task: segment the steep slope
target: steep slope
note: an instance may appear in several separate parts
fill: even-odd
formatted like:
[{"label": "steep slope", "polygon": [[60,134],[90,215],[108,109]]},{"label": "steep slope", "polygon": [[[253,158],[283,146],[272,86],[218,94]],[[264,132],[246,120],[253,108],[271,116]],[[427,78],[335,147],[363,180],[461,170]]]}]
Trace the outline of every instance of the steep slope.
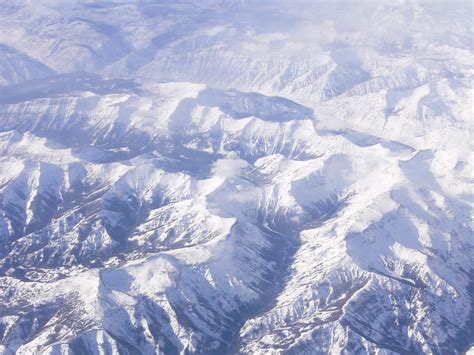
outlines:
[{"label": "steep slope", "polygon": [[94,1],[14,0],[0,5],[0,354],[228,354],[412,353],[461,354],[474,345],[472,192],[473,181],[472,130],[472,4],[460,1],[451,6],[438,2],[366,3],[291,1]]},{"label": "steep slope", "polygon": [[[1,265],[4,288],[3,341],[8,351],[97,351],[108,347],[122,351],[219,353],[239,346],[243,352],[277,348],[298,352],[317,348],[326,351],[386,348],[396,350],[450,349],[469,327],[469,301],[468,287],[471,249],[469,209],[462,195],[447,197],[433,172],[436,166],[454,162],[428,151],[416,152],[413,148],[349,133],[319,132],[311,110],[290,101],[234,91],[222,91],[189,84],[164,84],[141,88],[117,88],[97,95],[99,83],[85,91],[75,89],[62,94],[50,84],[51,97],[16,97],[2,105],[2,150],[6,169],[2,192],[4,240]],[[406,322],[399,335],[390,330],[375,336],[362,315],[368,319],[379,316],[379,323]],[[383,313],[371,308],[375,296],[380,307],[386,302],[385,286],[400,304],[418,302],[409,308],[385,307]],[[93,307],[73,321],[67,319],[80,307]],[[461,325],[448,331],[441,319]],[[38,289],[46,296],[34,300],[35,310],[29,308]],[[332,339],[336,331],[341,340],[321,344],[321,339]],[[463,179],[462,171],[444,180]],[[364,257],[370,247],[373,258]],[[439,340],[427,344],[426,337]]]}]

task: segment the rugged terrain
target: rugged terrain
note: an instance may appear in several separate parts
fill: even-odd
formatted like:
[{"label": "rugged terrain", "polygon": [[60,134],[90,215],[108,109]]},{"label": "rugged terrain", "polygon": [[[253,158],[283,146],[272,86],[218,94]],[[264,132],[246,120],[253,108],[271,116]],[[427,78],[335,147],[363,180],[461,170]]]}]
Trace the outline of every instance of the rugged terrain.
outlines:
[{"label": "rugged terrain", "polygon": [[474,47],[472,39],[472,4],[468,2],[401,2],[225,1],[111,1],[0,0],[0,354],[213,354],[464,353],[474,344],[473,158],[472,154]]}]

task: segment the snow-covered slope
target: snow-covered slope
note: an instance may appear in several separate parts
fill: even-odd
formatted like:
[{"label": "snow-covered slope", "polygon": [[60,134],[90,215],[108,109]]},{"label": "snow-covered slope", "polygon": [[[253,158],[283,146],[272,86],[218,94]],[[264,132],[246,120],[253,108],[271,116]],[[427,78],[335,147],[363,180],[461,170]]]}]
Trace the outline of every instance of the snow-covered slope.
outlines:
[{"label": "snow-covered slope", "polygon": [[286,1],[188,1],[181,2],[17,0],[0,4],[0,341],[0,354],[212,354],[461,353],[472,347],[474,339],[474,241],[472,237],[472,77],[471,4],[459,1],[453,6],[433,2],[365,3]]}]

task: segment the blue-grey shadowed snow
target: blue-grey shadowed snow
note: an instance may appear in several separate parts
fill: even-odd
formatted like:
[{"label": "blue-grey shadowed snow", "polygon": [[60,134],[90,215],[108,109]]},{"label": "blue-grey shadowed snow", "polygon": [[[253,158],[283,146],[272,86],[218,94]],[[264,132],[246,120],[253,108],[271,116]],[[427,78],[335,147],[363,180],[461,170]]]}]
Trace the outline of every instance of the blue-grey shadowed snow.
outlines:
[{"label": "blue-grey shadowed snow", "polygon": [[[211,174],[212,167],[216,160],[222,158],[222,154],[212,154],[182,147],[175,150],[165,157],[160,157],[153,160],[153,164],[158,168],[163,169],[169,172],[180,172],[185,173],[200,179],[208,178]],[[161,153],[165,153],[162,149]]]},{"label": "blue-grey shadowed snow", "polygon": [[164,48],[175,40],[180,38],[179,30],[174,30],[164,33],[154,37],[150,42],[148,46],[138,51],[133,53],[127,57],[126,61],[128,69],[132,72],[138,69],[151,62],[154,58],[158,51],[162,48]]},{"label": "blue-grey shadowed snow", "polygon": [[383,147],[394,152],[403,153],[412,153],[416,150],[414,148],[402,143],[385,139],[371,135],[367,133],[362,132],[358,132],[351,129],[338,130],[334,130],[318,129],[318,133],[322,135],[339,135],[344,137],[354,144],[361,147],[369,147],[374,145],[379,144]]},{"label": "blue-grey shadowed snow", "polygon": [[282,97],[270,97],[256,93],[245,93],[233,90],[226,91],[209,88],[200,92],[196,100],[197,103],[205,106],[210,106],[219,107],[221,111],[235,118],[244,118],[252,116],[273,122],[285,122],[302,119],[311,119],[313,116],[313,110]]},{"label": "blue-grey shadowed snow", "polygon": [[7,45],[0,43],[0,84],[2,79],[9,83],[18,83],[33,79],[41,79],[55,74],[53,70],[37,60]]},{"label": "blue-grey shadowed snow", "polygon": [[74,73],[72,74],[61,74],[40,79],[25,81],[19,84],[15,84],[7,86],[0,86],[0,104],[12,104],[42,98],[47,98],[59,96],[65,96],[77,92],[89,91],[101,95],[116,93],[123,93],[127,92],[142,93],[139,85],[132,80],[118,79],[102,80],[99,75],[84,73]]},{"label": "blue-grey shadowed snow", "polygon": [[107,23],[96,21],[80,17],[78,17],[73,19],[84,23],[91,27],[94,31],[107,37],[107,40],[102,41],[101,46],[96,49],[89,47],[90,51],[97,57],[96,62],[96,69],[101,69],[123,58],[132,52],[133,47],[126,39],[124,34],[119,26],[113,26]]},{"label": "blue-grey shadowed snow", "polygon": [[343,353],[461,354],[472,346],[474,323],[471,165],[469,159],[469,132],[471,128],[472,6],[468,1],[426,1],[370,2],[294,0],[162,0],[158,1],[22,0],[4,1],[0,8],[0,86],[0,113],[0,290],[0,350],[9,353],[222,355],[242,353],[326,354]]}]

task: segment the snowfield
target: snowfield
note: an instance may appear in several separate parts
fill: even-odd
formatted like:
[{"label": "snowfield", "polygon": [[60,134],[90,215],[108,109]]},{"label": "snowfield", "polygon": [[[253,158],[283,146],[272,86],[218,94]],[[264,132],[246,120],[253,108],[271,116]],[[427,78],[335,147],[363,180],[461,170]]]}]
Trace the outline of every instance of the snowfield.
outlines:
[{"label": "snowfield", "polygon": [[0,0],[0,354],[15,354],[464,354],[474,350],[473,128],[474,80],[473,4],[468,1],[394,1],[186,0],[182,1]]}]

